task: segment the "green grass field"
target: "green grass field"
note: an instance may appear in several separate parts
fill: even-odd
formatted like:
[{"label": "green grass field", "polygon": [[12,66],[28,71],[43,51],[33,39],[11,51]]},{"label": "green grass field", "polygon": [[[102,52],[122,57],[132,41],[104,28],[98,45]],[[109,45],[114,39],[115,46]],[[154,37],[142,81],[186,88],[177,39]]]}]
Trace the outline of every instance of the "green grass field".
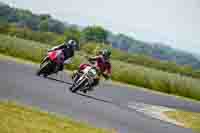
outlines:
[{"label": "green grass field", "polygon": [[[182,76],[178,74],[174,74],[158,70],[142,66],[131,64],[126,63],[118,60],[112,60],[113,71],[112,78],[114,80],[134,85],[139,86],[158,91],[182,96],[195,99],[200,101],[200,80],[184,76]],[[36,42],[7,36],[3,35],[0,35],[0,53],[29,60],[36,62],[40,62],[41,58],[45,55],[46,51],[49,47],[49,45]],[[70,70],[78,69],[77,68],[81,62],[86,62],[86,59],[82,56],[86,54],[82,51],[81,52],[77,52],[72,64],[66,67]],[[91,51],[91,54],[95,53],[93,52]]]},{"label": "green grass field", "polygon": [[181,76],[177,74],[173,74],[144,67],[136,65],[128,64],[118,61],[113,61],[113,64],[117,64],[118,65],[113,65],[113,79],[122,82],[135,85],[144,87],[150,89],[163,92],[170,94],[173,94],[182,96],[192,98],[199,100],[200,100],[200,91],[199,80],[187,77]]},{"label": "green grass field", "polygon": [[186,128],[191,128],[193,129],[195,133],[198,133],[196,132],[200,133],[200,113],[189,112],[183,111],[173,111],[175,112],[171,111],[173,112],[166,112],[165,114],[169,117],[176,120],[177,121],[183,123]]},{"label": "green grass field", "polygon": [[62,117],[62,118],[45,112],[41,112],[35,109],[33,109],[28,107],[20,106],[10,102],[0,102],[0,132],[3,133],[113,133],[114,131],[90,127],[89,125],[78,122],[72,121],[71,119]]}]

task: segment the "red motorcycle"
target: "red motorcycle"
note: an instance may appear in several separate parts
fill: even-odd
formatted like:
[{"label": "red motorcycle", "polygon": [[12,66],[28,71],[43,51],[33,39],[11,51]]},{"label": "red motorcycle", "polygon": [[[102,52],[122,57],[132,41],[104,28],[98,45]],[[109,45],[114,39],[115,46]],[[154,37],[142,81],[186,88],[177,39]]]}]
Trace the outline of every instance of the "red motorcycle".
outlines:
[{"label": "red motorcycle", "polygon": [[46,77],[51,74],[56,73],[60,70],[59,69],[60,65],[62,65],[64,61],[64,54],[62,50],[61,48],[61,50],[57,50],[48,52],[47,56],[43,59],[40,65],[40,67],[38,71],[37,70],[37,74],[38,76],[43,75],[45,77]]}]

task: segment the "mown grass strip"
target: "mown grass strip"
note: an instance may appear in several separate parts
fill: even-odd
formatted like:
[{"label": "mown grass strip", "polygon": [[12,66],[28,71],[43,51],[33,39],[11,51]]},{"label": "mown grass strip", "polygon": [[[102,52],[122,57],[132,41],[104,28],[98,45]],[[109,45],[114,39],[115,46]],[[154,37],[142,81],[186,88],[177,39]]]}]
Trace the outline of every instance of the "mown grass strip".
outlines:
[{"label": "mown grass strip", "polygon": [[0,132],[5,133],[110,133],[114,131],[103,129],[95,128],[83,123],[77,122],[74,121],[68,118],[60,117],[50,114],[46,112],[41,112],[36,109],[19,105],[9,102],[0,102],[0,119],[1,117],[0,124]]},{"label": "mown grass strip", "polygon": [[169,111],[164,113],[170,118],[174,119],[179,122],[183,123],[186,128],[191,128],[193,129],[195,133],[198,133],[196,132],[200,133],[200,113],[196,113],[192,112],[180,111],[181,110],[177,111]]}]

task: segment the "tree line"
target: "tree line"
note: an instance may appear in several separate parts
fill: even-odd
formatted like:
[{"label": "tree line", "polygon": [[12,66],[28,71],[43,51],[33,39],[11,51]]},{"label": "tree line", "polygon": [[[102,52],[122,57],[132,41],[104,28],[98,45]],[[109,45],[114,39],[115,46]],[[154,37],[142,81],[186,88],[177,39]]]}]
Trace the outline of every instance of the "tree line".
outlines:
[{"label": "tree line", "polygon": [[[32,40],[44,43],[51,45],[56,45],[70,38],[74,39],[80,42],[80,44],[86,44],[91,41],[95,48],[98,43],[107,44],[111,44],[115,51],[114,53],[113,59],[118,59],[130,63],[137,64],[161,70],[170,72],[177,73],[194,77],[199,77],[199,71],[195,70],[191,67],[190,63],[183,65],[187,62],[191,61],[193,64],[198,66],[198,62],[191,56],[187,54],[180,53],[178,54],[171,49],[170,48],[158,45],[153,45],[155,46],[148,45],[143,42],[134,39],[122,34],[115,35],[110,32],[99,26],[90,26],[82,28],[75,25],[64,24],[57,20],[53,19],[50,15],[46,14],[42,14],[38,15],[31,13],[30,11],[13,8],[7,5],[0,3],[0,33],[18,37],[30,40]],[[167,59],[164,61],[160,61],[154,58],[158,57],[163,59],[168,58],[174,55],[178,55],[179,62],[182,62],[183,66],[177,65],[176,61],[168,61]]]}]

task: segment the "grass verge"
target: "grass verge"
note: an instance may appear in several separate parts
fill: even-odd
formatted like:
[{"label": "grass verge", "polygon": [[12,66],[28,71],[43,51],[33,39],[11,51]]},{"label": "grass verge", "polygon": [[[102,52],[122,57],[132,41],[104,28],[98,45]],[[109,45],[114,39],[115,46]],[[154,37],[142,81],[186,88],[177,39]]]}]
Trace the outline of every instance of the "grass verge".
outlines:
[{"label": "grass verge", "polygon": [[187,128],[191,128],[193,129],[195,133],[197,132],[200,133],[200,113],[196,113],[190,112],[182,111],[176,110],[178,111],[169,111],[164,113],[170,118],[174,119],[179,122],[185,124],[183,125]]},{"label": "grass verge", "polygon": [[[174,74],[157,70],[142,66],[131,64],[116,60],[112,60],[113,71],[112,78],[113,80],[133,85],[139,86],[153,90],[162,92],[186,97],[198,100],[200,100],[200,87],[199,83],[200,81],[199,79],[195,79],[190,77],[182,76],[179,74]],[[40,62],[41,59],[45,54],[47,50],[50,46],[49,45],[36,42],[7,36],[3,35],[0,35],[0,53],[15,57],[33,61],[34,62]],[[72,64],[68,65],[66,69],[71,70],[77,69],[80,64],[86,61],[84,57],[85,53],[83,51],[79,52],[78,52],[73,60]]]},{"label": "grass verge", "polygon": [[79,122],[75,122],[68,118],[62,118],[45,112],[41,112],[35,109],[30,108],[28,107],[20,106],[16,104],[9,102],[0,102],[0,119],[1,117],[0,124],[0,132],[5,133],[110,133],[114,131],[103,130],[105,129],[94,128],[87,125]]}]

